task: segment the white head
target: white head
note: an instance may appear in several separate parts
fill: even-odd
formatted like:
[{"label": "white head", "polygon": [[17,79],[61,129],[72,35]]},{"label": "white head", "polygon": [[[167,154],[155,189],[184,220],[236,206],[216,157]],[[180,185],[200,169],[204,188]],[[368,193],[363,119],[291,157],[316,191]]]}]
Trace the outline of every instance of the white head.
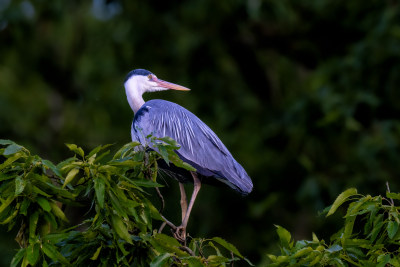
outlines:
[{"label": "white head", "polygon": [[186,91],[191,90],[185,87],[165,81],[158,79],[154,74],[147,70],[141,69],[136,69],[130,72],[129,72],[124,81],[124,85],[129,103],[133,111],[136,113],[144,103],[142,96],[144,92],[151,92],[167,90],[171,89],[176,90]]}]

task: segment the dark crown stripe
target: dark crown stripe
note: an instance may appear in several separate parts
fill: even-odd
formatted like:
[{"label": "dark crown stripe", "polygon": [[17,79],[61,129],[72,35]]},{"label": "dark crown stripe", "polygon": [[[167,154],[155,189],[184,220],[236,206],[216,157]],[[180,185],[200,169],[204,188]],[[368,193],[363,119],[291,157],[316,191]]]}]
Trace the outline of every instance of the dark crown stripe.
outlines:
[{"label": "dark crown stripe", "polygon": [[154,74],[153,73],[147,70],[143,69],[136,69],[131,71],[127,74],[127,75],[124,81],[124,83],[128,80],[133,76],[139,75],[142,76],[146,76],[150,74]]}]

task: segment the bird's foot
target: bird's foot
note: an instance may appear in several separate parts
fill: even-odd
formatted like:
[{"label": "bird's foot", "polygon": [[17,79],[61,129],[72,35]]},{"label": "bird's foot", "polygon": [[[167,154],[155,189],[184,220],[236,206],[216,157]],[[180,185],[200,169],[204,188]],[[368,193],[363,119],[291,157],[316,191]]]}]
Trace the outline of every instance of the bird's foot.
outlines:
[{"label": "bird's foot", "polygon": [[187,243],[186,242],[186,227],[185,227],[181,225],[176,228],[174,233],[173,234],[175,239],[176,239],[183,244]]},{"label": "bird's foot", "polygon": [[181,244],[186,245],[186,225],[185,227],[182,223],[179,227],[176,226],[165,218],[162,214],[161,216],[165,222],[163,223],[158,231],[160,234],[165,226],[165,225],[169,225],[171,227],[171,231],[175,239],[177,239]]}]

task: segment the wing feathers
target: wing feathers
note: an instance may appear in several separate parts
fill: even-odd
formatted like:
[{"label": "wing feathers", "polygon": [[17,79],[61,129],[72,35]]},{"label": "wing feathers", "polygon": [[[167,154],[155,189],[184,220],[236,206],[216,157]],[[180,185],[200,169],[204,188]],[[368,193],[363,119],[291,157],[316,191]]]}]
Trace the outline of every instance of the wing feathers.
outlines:
[{"label": "wing feathers", "polygon": [[183,160],[189,163],[197,165],[197,171],[204,176],[210,176],[210,173],[214,173],[217,178],[222,179],[230,186],[236,190],[244,194],[250,193],[253,186],[250,178],[242,167],[232,156],[225,146],[211,129],[192,113],[177,104],[163,100],[150,100],[144,104],[140,110],[136,113],[132,126],[132,139],[146,144],[146,140],[142,140],[136,130],[138,128],[143,131],[143,137],[152,134],[158,137],[168,136],[176,140],[182,147],[177,151]]}]

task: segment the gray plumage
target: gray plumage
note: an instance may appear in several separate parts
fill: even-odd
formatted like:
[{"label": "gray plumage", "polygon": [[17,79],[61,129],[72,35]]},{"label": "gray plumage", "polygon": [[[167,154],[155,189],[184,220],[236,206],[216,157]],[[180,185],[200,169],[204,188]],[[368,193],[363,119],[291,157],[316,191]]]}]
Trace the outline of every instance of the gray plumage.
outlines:
[{"label": "gray plumage", "polygon": [[163,100],[150,100],[142,105],[140,109],[135,114],[132,126],[132,140],[141,142],[143,144],[147,143],[146,136],[150,134],[157,137],[162,137],[169,136],[175,140],[182,146],[177,152],[178,156],[184,161],[196,168],[198,173],[205,177],[216,179],[228,185],[239,192],[245,195],[251,192],[253,187],[252,181],[243,168],[233,157],[226,147],[212,130],[196,116],[186,109],[174,103]]}]

